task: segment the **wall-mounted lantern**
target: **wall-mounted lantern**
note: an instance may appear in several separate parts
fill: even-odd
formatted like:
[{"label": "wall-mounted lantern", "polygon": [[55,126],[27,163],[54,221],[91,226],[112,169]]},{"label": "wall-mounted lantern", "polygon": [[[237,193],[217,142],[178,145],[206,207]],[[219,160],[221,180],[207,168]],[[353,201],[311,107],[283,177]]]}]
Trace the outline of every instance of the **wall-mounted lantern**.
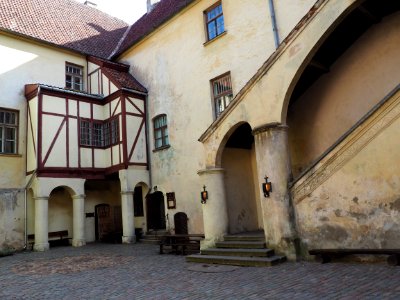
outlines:
[{"label": "wall-mounted lantern", "polygon": [[208,198],[208,190],[207,192],[206,187],[204,184],[203,189],[203,191],[201,191],[201,203],[204,204],[205,204]]},{"label": "wall-mounted lantern", "polygon": [[265,183],[262,183],[262,188],[264,195],[264,197],[269,197],[271,192],[272,192],[272,184],[269,180],[268,182],[268,178],[269,177],[265,176]]}]

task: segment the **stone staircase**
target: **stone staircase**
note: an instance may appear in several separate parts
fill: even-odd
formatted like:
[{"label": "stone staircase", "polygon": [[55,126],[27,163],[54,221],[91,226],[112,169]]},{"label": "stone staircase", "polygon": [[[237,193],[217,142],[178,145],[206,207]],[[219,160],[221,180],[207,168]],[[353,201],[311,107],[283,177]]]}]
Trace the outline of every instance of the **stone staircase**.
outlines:
[{"label": "stone staircase", "polygon": [[140,240],[141,243],[150,244],[159,245],[160,241],[162,235],[166,235],[168,232],[165,230],[152,230],[154,231],[149,231],[144,234]]},{"label": "stone staircase", "polygon": [[286,261],[286,256],[275,256],[274,249],[267,249],[264,234],[256,233],[258,234],[244,234],[228,235],[224,237],[224,241],[216,243],[216,248],[212,248],[201,250],[202,253],[186,256],[186,261],[191,262],[211,264],[218,264],[242,266],[272,266]]}]

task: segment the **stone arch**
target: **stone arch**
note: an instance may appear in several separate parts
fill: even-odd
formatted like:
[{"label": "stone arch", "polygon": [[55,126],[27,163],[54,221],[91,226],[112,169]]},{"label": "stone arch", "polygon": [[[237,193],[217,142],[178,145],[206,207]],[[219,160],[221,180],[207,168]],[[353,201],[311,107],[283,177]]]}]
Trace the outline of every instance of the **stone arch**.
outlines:
[{"label": "stone arch", "polygon": [[229,128],[229,130],[222,136],[224,136],[220,142],[216,152],[215,153],[215,159],[214,157],[215,165],[212,167],[221,167],[222,155],[225,148],[225,146],[227,142],[234,132],[242,125],[248,123],[245,121],[241,121]]},{"label": "stone arch", "polygon": [[65,185],[61,185],[53,188],[49,194],[48,205],[48,232],[53,232],[67,230],[70,237],[74,236],[73,235],[73,198],[76,194],[74,190],[70,187]]}]

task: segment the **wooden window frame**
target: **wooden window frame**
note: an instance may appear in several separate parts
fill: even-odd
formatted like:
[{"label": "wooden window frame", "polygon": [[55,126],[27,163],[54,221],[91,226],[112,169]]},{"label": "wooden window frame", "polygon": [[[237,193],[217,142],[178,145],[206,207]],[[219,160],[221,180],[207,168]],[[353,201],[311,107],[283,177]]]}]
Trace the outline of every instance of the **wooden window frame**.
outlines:
[{"label": "wooden window frame", "polygon": [[[232,80],[230,71],[225,73],[217,77],[210,80],[211,89],[213,100],[213,105],[215,113],[215,117],[217,118],[221,115],[223,111],[225,111],[233,99],[233,95]],[[229,90],[225,90],[217,94],[215,92],[214,85],[215,83],[220,81],[225,78],[227,79],[230,85],[230,89]],[[223,106],[223,110],[219,109],[218,101],[222,101],[222,99],[224,103]],[[226,103],[226,100],[228,100],[228,103]]]},{"label": "wooden window frame", "polygon": [[[168,148],[170,145],[169,141],[168,122],[167,115],[165,114],[160,114],[153,118],[153,126],[154,142],[155,150],[159,150],[161,149]],[[159,119],[164,118],[165,116],[165,125],[156,128],[156,121]],[[161,136],[157,139],[157,132],[161,132]],[[157,147],[157,141],[158,141],[161,140],[161,145]]]},{"label": "wooden window frame", "polygon": [[[218,1],[218,2],[214,4],[208,8],[203,12],[204,16],[204,20],[206,35],[206,42],[212,41],[222,35],[226,32],[225,27],[225,22],[223,10],[222,5],[222,1]],[[209,19],[208,14],[209,13],[218,8],[220,5],[221,7],[221,12],[213,18]],[[209,24],[212,24],[210,23],[214,23],[215,32],[215,36],[211,37],[210,36]],[[220,32],[218,32],[218,25],[217,20],[222,17],[223,26],[223,30]]]},{"label": "wooden window frame", "polygon": [[[4,108],[0,107],[0,155],[13,155],[18,154],[18,150],[19,124],[19,111],[17,110]],[[13,129],[14,134],[12,139],[6,139],[6,129]],[[5,151],[6,143],[11,141],[13,145],[13,151]],[[11,116],[14,116],[14,123],[6,122],[6,114],[11,114]]]},{"label": "wooden window frame", "polygon": [[[79,91],[84,91],[84,67],[73,63],[67,62],[65,64],[65,88],[67,89]],[[70,68],[80,70],[80,73],[77,73],[71,72],[67,69]],[[80,83],[75,83],[78,78],[80,79]],[[70,80],[66,80],[69,75],[71,78]],[[80,85],[78,89],[76,89],[76,85]]]},{"label": "wooden window frame", "polygon": [[[79,126],[80,137],[79,144],[81,147],[90,148],[96,148],[105,149],[116,145],[120,143],[120,139],[119,118],[115,117],[104,121],[98,120],[94,120],[83,118],[80,119]],[[88,132],[84,133],[82,123],[88,124]],[[101,125],[96,130],[95,125]],[[114,123],[116,126],[112,127]]]}]

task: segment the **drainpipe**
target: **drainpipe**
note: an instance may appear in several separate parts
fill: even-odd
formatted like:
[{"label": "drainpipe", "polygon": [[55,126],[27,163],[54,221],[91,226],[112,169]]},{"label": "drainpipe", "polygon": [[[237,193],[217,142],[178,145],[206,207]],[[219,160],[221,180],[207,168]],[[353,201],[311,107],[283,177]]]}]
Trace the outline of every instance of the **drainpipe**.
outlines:
[{"label": "drainpipe", "polygon": [[31,185],[33,180],[36,175],[37,170],[35,170],[31,176],[29,180],[24,189],[24,250],[28,249],[27,248],[27,193],[28,189]]},{"label": "drainpipe", "polygon": [[146,101],[145,105],[146,113],[146,135],[147,143],[146,147],[147,157],[148,166],[149,178],[149,189],[148,193],[150,193],[153,186],[152,183],[151,161],[150,151],[150,147],[149,124],[149,108],[148,93],[145,97],[145,101]]},{"label": "drainpipe", "polygon": [[276,18],[274,5],[273,0],[269,0],[269,7],[271,18],[273,32],[274,36],[275,46],[276,50],[279,46],[279,34],[278,32]]}]

